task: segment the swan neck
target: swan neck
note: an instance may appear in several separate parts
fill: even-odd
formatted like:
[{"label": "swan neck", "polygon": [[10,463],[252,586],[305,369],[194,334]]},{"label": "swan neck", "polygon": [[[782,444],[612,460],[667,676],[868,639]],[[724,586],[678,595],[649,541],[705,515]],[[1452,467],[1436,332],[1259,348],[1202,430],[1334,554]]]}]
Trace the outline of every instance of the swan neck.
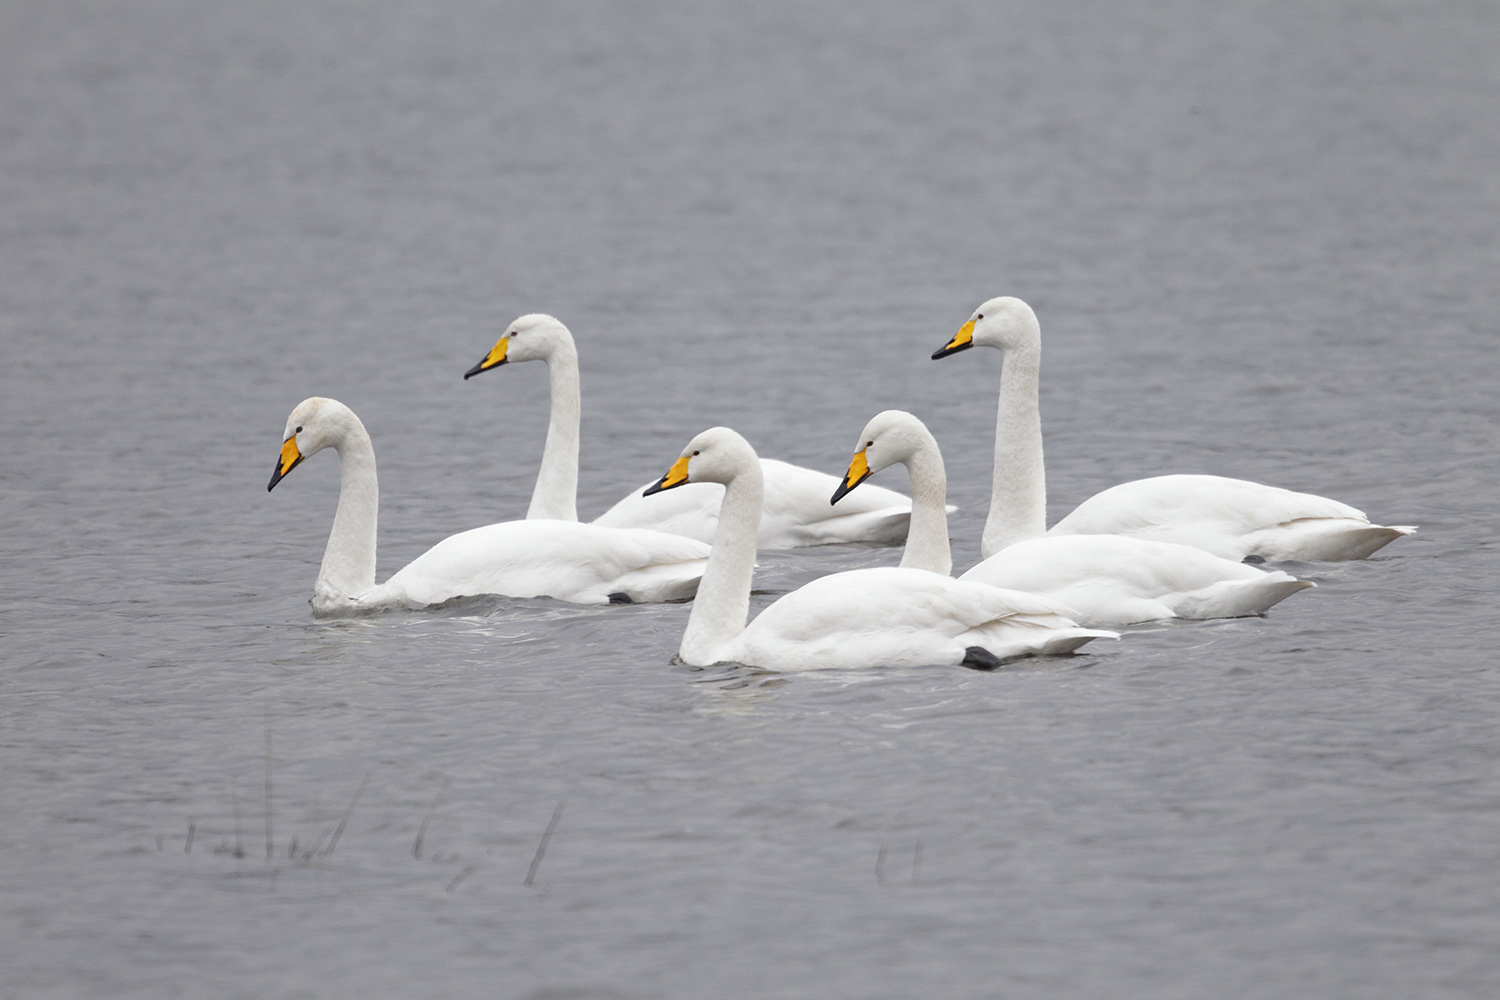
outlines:
[{"label": "swan neck", "polygon": [[355,598],[371,589],[375,584],[378,507],[378,483],[373,446],[364,427],[356,422],[334,446],[340,462],[340,493],[332,530],[325,551],[315,588],[316,593]]},{"label": "swan neck", "polygon": [[723,649],[745,631],[756,552],[756,540],[763,501],[763,476],[759,461],[754,461],[727,484],[707,566],[698,588],[680,649],[682,660],[692,664],[707,665],[724,660]]},{"label": "swan neck", "polygon": [[576,500],[579,454],[581,399],[577,353],[570,343],[558,348],[547,361],[550,389],[550,420],[540,469],[526,519],[547,519],[577,521]]},{"label": "swan neck", "polygon": [[1015,542],[1043,535],[1046,530],[1046,491],[1039,400],[1040,343],[1033,343],[1005,350],[998,406],[991,504],[983,533],[981,550],[985,559]]},{"label": "swan neck", "polygon": [[906,460],[912,498],[912,510],[906,544],[900,565],[904,568],[924,569],[946,576],[951,573],[952,565],[946,506],[946,475],[943,461],[935,441],[927,441]]}]

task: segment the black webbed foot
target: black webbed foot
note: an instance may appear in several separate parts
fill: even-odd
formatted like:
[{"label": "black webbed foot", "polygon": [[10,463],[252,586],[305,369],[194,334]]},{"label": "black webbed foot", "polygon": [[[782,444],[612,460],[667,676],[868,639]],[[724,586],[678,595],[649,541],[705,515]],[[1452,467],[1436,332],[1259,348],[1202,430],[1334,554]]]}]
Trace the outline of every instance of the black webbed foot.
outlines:
[{"label": "black webbed foot", "polygon": [[966,648],[964,659],[961,661],[961,665],[971,669],[983,671],[993,671],[1003,667],[1003,661],[981,646],[971,646]]}]

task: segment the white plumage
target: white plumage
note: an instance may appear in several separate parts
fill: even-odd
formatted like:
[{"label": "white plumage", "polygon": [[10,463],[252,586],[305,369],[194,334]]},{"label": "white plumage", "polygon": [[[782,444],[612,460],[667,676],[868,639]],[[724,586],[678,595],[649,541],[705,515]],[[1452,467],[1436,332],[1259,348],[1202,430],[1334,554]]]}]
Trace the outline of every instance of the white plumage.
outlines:
[{"label": "white plumage", "polygon": [[841,572],[820,578],[775,601],[719,652],[717,659],[752,664],[779,671],[963,663],[971,647],[981,647],[997,659],[1069,653],[1096,637],[1114,637],[1113,633],[1079,629],[1064,610],[1045,598],[944,577],[929,571],[888,567]]},{"label": "white plumage", "polygon": [[968,581],[957,581],[924,569],[886,568],[849,571],[820,578],[778,599],[746,626],[762,487],[761,465],[749,444],[731,429],[713,428],[696,436],[670,471],[651,491],[679,488],[685,482],[718,482],[725,487],[723,505],[709,562],[680,647],[680,659],[694,666],[736,661],[779,671],[865,667],[966,664],[988,668],[1009,657],[1071,652],[1097,636],[1114,637],[1114,633],[1080,628],[1052,601]]},{"label": "white plumage", "polygon": [[[772,459],[760,459],[765,487],[761,519],[757,532],[757,548],[771,550],[850,542],[865,542],[894,545],[905,539],[911,511],[911,499],[897,492],[879,488],[849,507],[832,508],[827,500],[840,481],[832,475]],[[716,529],[725,488],[716,483],[691,483],[663,495],[642,496],[646,483],[622,499],[593,523],[621,527],[651,527],[711,543]]]},{"label": "white plumage", "polygon": [[1111,487],[1085,501],[1050,529],[1051,535],[1114,534],[1194,546],[1231,560],[1254,556],[1267,560],[1336,561],[1364,558],[1390,542],[1416,530],[1413,526],[1374,526],[1363,512],[1336,500],[1248,481],[1215,476],[1178,474],[1133,481]]},{"label": "white plumage", "polygon": [[[1327,498],[1236,479],[1203,475],[1170,475],[1128,482],[1104,491],[1086,501],[1051,529],[1053,534],[1117,534],[1194,546],[1230,559],[1331,561],[1364,558],[1396,538],[1417,530],[1410,526],[1373,526],[1360,510]],[[982,304],[946,346],[933,354],[935,359],[978,345],[997,348],[1005,354],[997,418],[992,501],[982,540],[982,552],[987,558],[1016,542],[1045,534],[1045,475],[1038,403],[1041,334],[1035,314],[1025,302],[1013,297],[997,297]]]},{"label": "white plumage", "polygon": [[[1087,626],[1115,626],[1172,617],[1195,618],[1236,617],[1259,614],[1296,591],[1314,586],[1282,572],[1268,572],[1185,545],[1112,535],[1048,535],[1011,544],[962,575],[960,579],[1043,596],[1066,608],[1071,618]],[[926,568],[946,575],[952,560],[942,507],[946,488],[945,468],[936,440],[917,416],[893,409],[877,415],[865,426],[841,494],[851,490],[881,469],[899,463],[907,466],[914,503],[911,532],[901,566]]]},{"label": "white plumage", "polygon": [[[878,489],[851,506],[834,511],[827,501],[838,480],[824,473],[772,459],[763,459],[764,508],[758,531],[758,546],[768,550],[850,542],[897,544],[904,538],[911,507],[910,499],[894,491]],[[539,360],[548,365],[551,393],[551,415],[541,469],[527,516],[577,521],[576,498],[581,400],[576,343],[563,323],[545,314],[530,314],[513,321],[491,351],[466,374],[467,378],[503,364]],[[716,484],[695,484],[665,496],[643,497],[644,483],[621,499],[593,523],[605,527],[650,529],[682,535],[709,544],[715,531],[724,488]]]},{"label": "white plumage", "polygon": [[506,521],[451,535],[421,555],[372,592],[391,602],[423,607],[463,595],[493,594],[514,597],[552,597],[576,603],[608,603],[612,595],[624,595],[634,602],[685,600],[693,596],[706,563],[706,548],[690,539],[661,532],[632,529],[611,529],[568,521]]},{"label": "white plumage", "polygon": [[637,603],[691,598],[706,564],[708,546],[680,536],[643,530],[615,529],[555,520],[514,521],[485,526],[447,537],[379,586],[374,581],[378,504],[378,485],[373,448],[364,426],[350,409],[335,400],[313,397],[298,405],[287,421],[282,452],[268,490],[306,457],[331,446],[339,454],[341,473],[339,505],[311,600],[316,613],[327,614],[401,606],[428,606],[463,596],[551,597],[578,603],[607,603],[617,594]]},{"label": "white plumage", "polygon": [[1047,596],[1070,609],[1082,624],[1115,626],[1167,618],[1203,619],[1257,616],[1292,594],[1315,585],[1280,571],[1264,571],[1190,546],[1115,535],[1046,536],[1014,544],[965,572],[960,578]]}]

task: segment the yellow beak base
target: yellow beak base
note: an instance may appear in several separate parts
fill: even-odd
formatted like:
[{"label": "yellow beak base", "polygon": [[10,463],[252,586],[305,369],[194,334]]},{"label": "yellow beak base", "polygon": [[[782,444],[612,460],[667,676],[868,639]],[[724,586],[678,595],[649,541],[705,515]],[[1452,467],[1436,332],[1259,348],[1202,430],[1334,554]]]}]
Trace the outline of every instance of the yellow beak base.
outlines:
[{"label": "yellow beak base", "polygon": [[273,473],[267,488],[268,492],[274,488],[278,482],[304,459],[298,448],[295,435],[284,442]]},{"label": "yellow beak base", "polygon": [[664,476],[655,484],[644,491],[642,495],[647,496],[685,484],[689,481],[688,467],[689,463],[689,456],[683,456],[678,459]]},{"label": "yellow beak base", "polygon": [[948,343],[942,348],[932,354],[932,359],[936,360],[973,347],[973,334],[975,326],[975,320],[967,321]]},{"label": "yellow beak base", "polygon": [[496,344],[481,361],[464,374],[465,380],[490,369],[506,363],[506,357],[510,338],[506,336],[499,339]]},{"label": "yellow beak base", "polygon": [[844,480],[833,495],[830,501],[830,506],[835,504],[871,475],[864,449],[854,454]]}]

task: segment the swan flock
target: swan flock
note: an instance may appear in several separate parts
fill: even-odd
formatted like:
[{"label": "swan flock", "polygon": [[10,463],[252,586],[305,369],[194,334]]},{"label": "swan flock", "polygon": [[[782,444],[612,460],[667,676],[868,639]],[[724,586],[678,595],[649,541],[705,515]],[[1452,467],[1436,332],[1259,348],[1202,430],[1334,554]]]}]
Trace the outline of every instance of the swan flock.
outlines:
[{"label": "swan flock", "polygon": [[[1003,353],[989,508],[981,540],[982,562],[953,577],[944,458],[930,429],[911,413],[888,409],[868,421],[842,477],[759,456],[747,440],[729,428],[713,427],[692,438],[665,475],[631,491],[592,522],[580,522],[576,506],[582,408],[577,345],[567,327],[551,316],[530,313],[514,321],[464,379],[510,364],[539,360],[548,368],[551,418],[527,515],[451,534],[378,585],[375,561],[379,495],[373,443],[355,412],[336,400],[312,396],[288,416],[268,491],[314,453],[332,448],[341,467],[338,504],[310,603],[317,615],[428,607],[464,597],[548,598],[586,604],[692,601],[677,658],[691,666],[738,663],[775,671],[945,665],[992,670],[1017,657],[1067,655],[1122,626],[1169,618],[1202,619],[1258,615],[1312,584],[1261,562],[1360,560],[1416,528],[1373,525],[1362,512],[1339,501],[1244,480],[1204,475],[1162,475],[1115,485],[1093,496],[1048,530],[1039,405],[1040,331],[1034,311],[1019,298],[999,297],[983,303],[933,357],[936,361],[981,345]],[[780,596],[751,620],[748,612],[757,551],[842,543],[904,544],[899,565],[828,574]],[[905,466],[911,497],[866,481],[892,464]]]}]

